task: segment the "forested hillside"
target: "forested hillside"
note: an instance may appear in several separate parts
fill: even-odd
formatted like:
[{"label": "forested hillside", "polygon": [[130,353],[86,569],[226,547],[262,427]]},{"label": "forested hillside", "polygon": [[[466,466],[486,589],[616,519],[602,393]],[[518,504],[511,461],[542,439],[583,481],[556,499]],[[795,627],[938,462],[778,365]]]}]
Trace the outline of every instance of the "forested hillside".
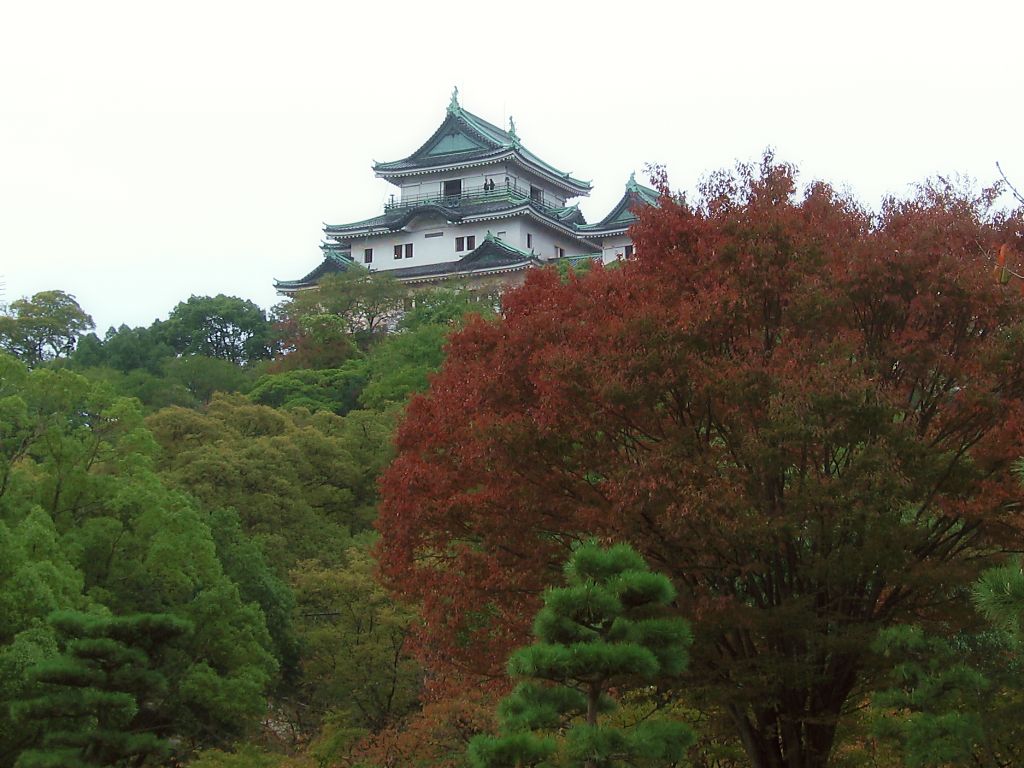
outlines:
[{"label": "forested hillside", "polygon": [[198,768],[664,766],[779,768],[1016,765],[1024,761],[1022,654],[1024,389],[1023,211],[998,208],[995,194],[936,181],[874,213],[822,183],[798,190],[794,169],[767,158],[711,177],[693,202],[663,191],[660,206],[640,213],[636,259],[608,268],[537,271],[501,304],[456,288],[418,292],[412,309],[404,285],[353,269],[267,312],[236,296],[189,297],[150,326],[95,332],[89,311],[59,289],[13,301],[0,323],[0,767],[190,765]]},{"label": "forested hillside", "polygon": [[378,731],[416,708],[423,672],[404,651],[412,610],[392,600],[376,581],[371,556],[378,476],[391,457],[393,427],[410,392],[421,390],[442,361],[444,339],[468,310],[491,311],[460,291],[426,293],[389,334],[381,321],[395,322],[405,293],[390,281],[354,273],[326,283],[316,297],[283,304],[274,320],[249,301],[225,296],[188,298],[147,328],[111,328],[100,338],[73,297],[55,290],[14,302],[0,322],[0,339],[7,354],[0,358],[0,603],[0,766],[161,764],[251,742],[275,754],[341,755],[365,733]]}]

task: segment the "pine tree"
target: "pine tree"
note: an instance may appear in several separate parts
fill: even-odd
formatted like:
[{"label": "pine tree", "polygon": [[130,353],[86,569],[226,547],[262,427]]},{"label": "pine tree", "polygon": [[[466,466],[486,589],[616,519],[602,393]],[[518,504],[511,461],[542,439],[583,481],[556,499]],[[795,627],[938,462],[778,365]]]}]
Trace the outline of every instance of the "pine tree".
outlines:
[{"label": "pine tree", "polygon": [[469,757],[474,768],[520,768],[549,765],[607,768],[620,765],[668,765],[679,760],[693,737],[688,725],[653,715],[626,729],[600,723],[599,716],[612,714],[619,706],[612,692],[619,694],[651,685],[660,677],[677,675],[685,668],[691,635],[684,621],[663,615],[676,594],[667,577],[651,572],[642,558],[625,543],[606,548],[589,543],[577,549],[566,566],[567,587],[549,589],[533,625],[536,642],[513,653],[507,666],[511,676],[525,679],[499,706],[500,735],[476,737],[470,744]]},{"label": "pine tree", "polygon": [[144,709],[152,709],[168,686],[165,677],[153,668],[156,655],[164,643],[191,630],[187,622],[166,614],[142,614],[110,618],[74,612],[56,612],[48,619],[64,640],[64,652],[54,660],[37,665],[29,674],[46,689],[45,693],[11,708],[17,721],[40,725],[41,740],[34,748],[23,751],[16,764],[18,768],[90,768],[138,765],[148,756],[159,756],[167,751],[166,741],[150,729]]}]

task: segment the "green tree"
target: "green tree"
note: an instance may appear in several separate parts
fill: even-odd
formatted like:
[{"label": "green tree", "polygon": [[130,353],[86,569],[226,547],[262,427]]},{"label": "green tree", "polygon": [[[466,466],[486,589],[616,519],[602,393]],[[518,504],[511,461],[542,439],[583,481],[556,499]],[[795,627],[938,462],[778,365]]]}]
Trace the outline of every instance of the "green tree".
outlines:
[{"label": "green tree", "polygon": [[288,679],[294,675],[298,662],[298,647],[292,621],[295,599],[291,589],[272,569],[258,543],[243,532],[239,515],[233,508],[212,510],[208,518],[217,553],[225,574],[237,585],[241,599],[247,604],[259,605],[284,675]]},{"label": "green tree", "polygon": [[1024,617],[1024,568],[1019,558],[1013,558],[1004,565],[987,570],[973,586],[972,593],[976,607],[993,625],[1010,633],[1014,640],[1019,642],[1023,639],[1021,622]]},{"label": "green tree", "polygon": [[883,629],[871,647],[884,671],[862,714],[869,740],[850,740],[843,751],[849,756],[861,756],[872,765],[897,765],[912,768],[944,768],[950,765],[971,765],[980,768],[1006,768],[1020,764],[1024,756],[1024,662],[1016,639],[1002,631],[988,628],[946,636],[926,632],[921,626],[902,626]]},{"label": "green tree", "polygon": [[[192,498],[167,486],[154,471],[152,460],[156,447],[135,401],[117,397],[106,387],[65,369],[45,368],[30,371],[9,357],[0,356],[0,533],[9,532],[6,567],[0,567],[7,627],[0,641],[0,661],[15,669],[26,669],[11,654],[16,645],[26,653],[45,652],[45,637],[25,635],[38,629],[43,609],[90,607],[120,616],[142,613],[169,613],[198,627],[194,635],[176,640],[159,668],[170,684],[167,706],[177,736],[197,743],[241,733],[265,711],[265,695],[278,667],[261,605],[245,601],[219,559],[220,551],[227,556],[235,545],[217,546],[208,520]],[[249,573],[246,588],[258,595],[258,573]],[[28,682],[4,686],[14,697]],[[0,733],[7,728],[0,712]]]},{"label": "green tree", "polygon": [[398,325],[399,329],[415,329],[425,325],[443,325],[451,327],[461,327],[464,319],[467,315],[474,314],[490,318],[495,315],[493,297],[488,294],[482,294],[459,288],[437,288],[416,292],[412,308],[405,311]]},{"label": "green tree", "polygon": [[642,558],[625,543],[605,549],[589,543],[578,548],[566,565],[567,587],[549,589],[534,622],[535,643],[512,654],[507,668],[512,676],[526,679],[499,705],[500,736],[476,736],[468,751],[473,768],[526,768],[530,766],[576,766],[598,768],[627,765],[661,766],[678,762],[693,739],[692,730],[683,723],[649,713],[628,727],[615,727],[598,721],[618,708],[612,694],[653,685],[659,678],[678,675],[685,668],[690,635],[685,623],[664,613],[676,594],[667,577],[651,572]]},{"label": "green tree", "polygon": [[179,386],[189,393],[196,403],[208,403],[217,392],[229,393],[247,390],[251,384],[253,373],[250,367],[241,367],[230,361],[201,354],[189,354],[166,360],[163,365],[163,376],[166,382]]},{"label": "green tree", "polygon": [[296,297],[278,306],[276,312],[283,347],[288,353],[281,362],[283,367],[336,367],[359,349],[365,350],[398,321],[406,301],[407,289],[393,277],[354,266],[344,272],[326,277],[321,281],[316,289],[299,293]]},{"label": "green tree", "polygon": [[239,365],[269,358],[272,354],[271,326],[264,311],[251,301],[219,294],[214,297],[193,296],[175,306],[166,322],[159,327],[159,333],[179,355],[195,354],[223,360]]},{"label": "green tree", "polygon": [[145,759],[169,753],[165,722],[161,715],[169,684],[154,663],[168,641],[189,632],[190,624],[165,614],[141,614],[116,618],[98,617],[80,613],[66,612],[53,614],[49,620],[56,627],[64,645],[63,654],[29,669],[29,676],[44,686],[40,696],[13,705],[16,721],[39,725],[40,743],[23,751],[16,764],[20,768],[80,768],[139,765]]},{"label": "green tree", "polygon": [[415,615],[411,608],[395,602],[374,578],[374,563],[363,547],[346,550],[344,564],[331,566],[306,560],[291,571],[291,579],[297,600],[296,629],[302,649],[302,677],[296,695],[295,717],[301,729],[308,730],[326,719],[353,736],[383,728],[410,712],[416,703],[422,677],[420,667],[407,655],[407,645]]},{"label": "green tree", "polygon": [[152,415],[146,420],[163,449],[157,465],[168,482],[200,499],[208,509],[235,508],[246,534],[255,538],[281,576],[299,560],[310,559],[338,562],[353,533],[368,529],[373,518],[377,494],[375,478],[391,456],[392,416],[357,411],[342,418],[323,411],[312,414],[303,409],[280,411],[251,402],[239,396],[216,396],[202,412],[172,407]]},{"label": "green tree", "polygon": [[247,395],[256,403],[277,408],[305,408],[311,411],[325,410],[342,416],[359,406],[359,397],[367,381],[367,367],[364,358],[347,360],[341,367],[315,370],[299,369],[263,375],[259,378]]},{"label": "green tree", "polygon": [[439,369],[444,359],[444,346],[451,327],[443,324],[428,324],[412,328],[390,336],[373,347],[367,354],[365,361],[368,381],[360,394],[360,402],[367,408],[381,410],[398,405],[404,405],[410,395],[426,390],[429,380],[429,376]]},{"label": "green tree", "polygon": [[[46,622],[46,617],[55,610],[86,607],[87,602],[83,595],[84,579],[82,573],[69,559],[51,519],[42,509],[35,507],[24,518],[10,526],[0,518],[0,766],[9,767],[18,753],[32,741],[36,732],[31,726],[17,725],[9,718],[9,705],[33,696],[40,687],[29,678],[26,670],[33,665],[57,654],[57,641],[52,629]],[[6,507],[0,500],[0,511]]]},{"label": "green tree", "polygon": [[163,334],[159,323],[155,323],[149,328],[138,327],[133,328],[123,325],[116,329],[109,329],[103,341],[103,349],[106,364],[115,369],[124,372],[141,369],[153,374],[160,374],[162,367],[166,360],[174,356],[175,350],[161,338]]},{"label": "green tree", "polygon": [[80,306],[73,296],[59,290],[52,290],[35,293],[30,299],[22,298],[11,303],[7,312],[0,316],[0,348],[20,358],[29,366],[34,366],[44,361],[67,357],[74,351],[78,338],[85,332],[94,328],[94,321]]}]

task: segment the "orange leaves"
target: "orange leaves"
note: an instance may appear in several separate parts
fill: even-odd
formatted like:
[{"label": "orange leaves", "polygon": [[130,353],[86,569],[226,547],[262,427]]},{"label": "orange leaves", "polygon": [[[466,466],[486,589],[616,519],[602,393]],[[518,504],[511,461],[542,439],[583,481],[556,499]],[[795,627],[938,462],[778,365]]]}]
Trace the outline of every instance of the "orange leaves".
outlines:
[{"label": "orange leaves", "polygon": [[1024,294],[1024,277],[1015,269],[1016,265],[1011,246],[1007,243],[1003,243],[999,248],[996,259],[996,263],[992,271],[993,277],[999,285],[1006,285],[1010,283],[1012,278],[1016,278],[1021,281],[1020,288],[1021,293]]}]

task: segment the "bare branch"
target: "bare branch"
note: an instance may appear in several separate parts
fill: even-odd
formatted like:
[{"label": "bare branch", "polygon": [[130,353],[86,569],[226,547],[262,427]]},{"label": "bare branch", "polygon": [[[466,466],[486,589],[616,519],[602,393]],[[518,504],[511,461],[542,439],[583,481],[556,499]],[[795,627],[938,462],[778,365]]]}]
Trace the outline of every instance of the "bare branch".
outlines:
[{"label": "bare branch", "polygon": [[1009,180],[1001,167],[999,162],[996,162],[996,166],[1003,180],[1011,191],[1014,196],[1020,203],[1024,204],[1024,197],[1014,186]]}]

